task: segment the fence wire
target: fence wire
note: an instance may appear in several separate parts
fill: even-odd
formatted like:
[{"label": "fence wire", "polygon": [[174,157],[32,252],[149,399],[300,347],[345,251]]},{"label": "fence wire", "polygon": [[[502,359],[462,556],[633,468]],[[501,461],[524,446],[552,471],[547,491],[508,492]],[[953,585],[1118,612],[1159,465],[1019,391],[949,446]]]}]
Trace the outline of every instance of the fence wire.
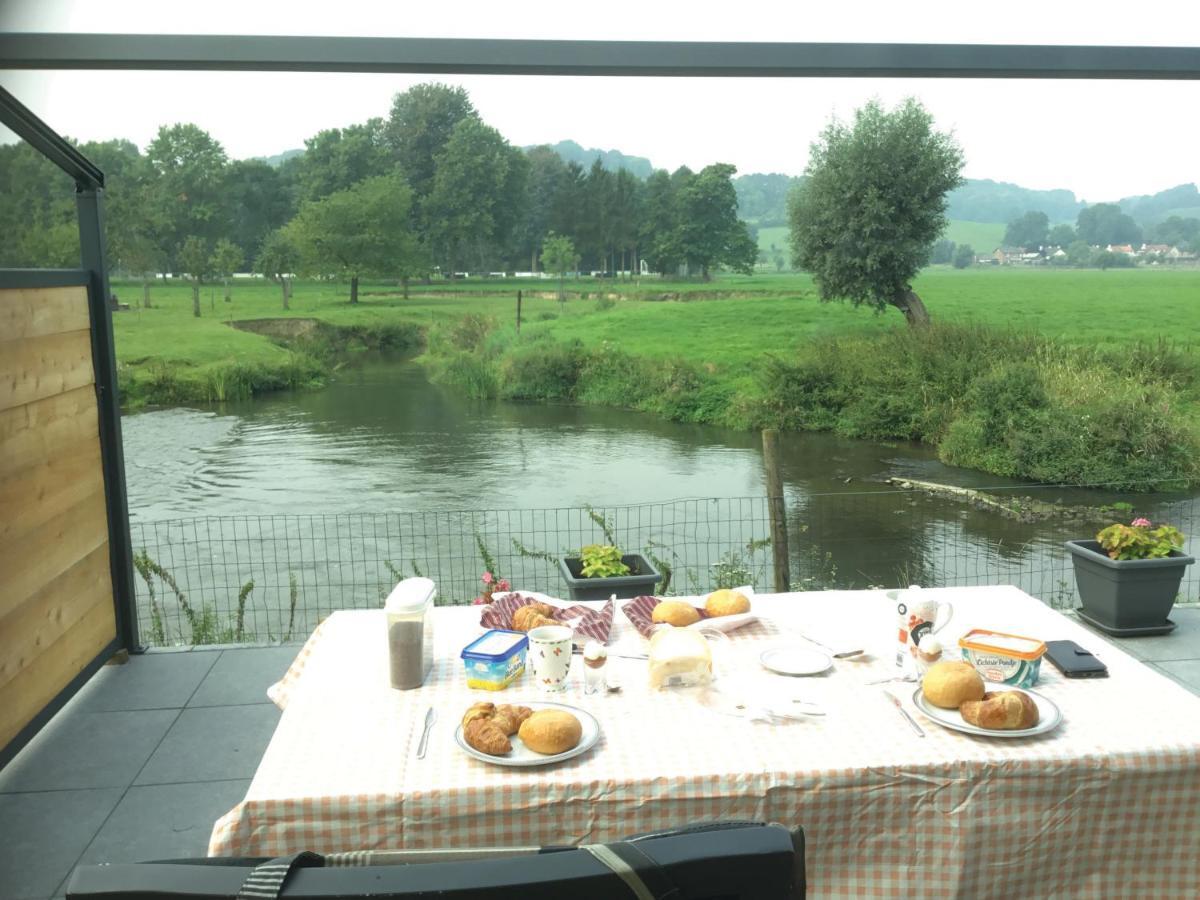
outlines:
[{"label": "fence wire", "polygon": [[[469,604],[480,592],[485,568],[517,588],[566,596],[555,558],[610,538],[627,553],[643,553],[669,578],[663,594],[696,594],[721,586],[753,584],[760,590],[773,590],[773,563],[766,498],[695,499],[594,508],[201,517],[132,524],[141,642],[149,646],[301,640],[330,612],[350,608],[376,608],[399,579],[420,574],[437,582],[440,604]],[[1092,536],[1105,522],[1133,515],[1128,508],[1080,511],[1065,506],[1061,515],[1028,512],[1028,497],[1013,496],[1011,513],[911,491],[879,490],[828,494],[788,494],[787,501],[791,587],[797,590],[880,587],[1013,584],[1059,609],[1075,604],[1074,578],[1064,539]],[[1136,510],[1196,535],[1196,501],[1185,497]],[[1182,600],[1200,600],[1200,573],[1189,571],[1180,595]]]}]

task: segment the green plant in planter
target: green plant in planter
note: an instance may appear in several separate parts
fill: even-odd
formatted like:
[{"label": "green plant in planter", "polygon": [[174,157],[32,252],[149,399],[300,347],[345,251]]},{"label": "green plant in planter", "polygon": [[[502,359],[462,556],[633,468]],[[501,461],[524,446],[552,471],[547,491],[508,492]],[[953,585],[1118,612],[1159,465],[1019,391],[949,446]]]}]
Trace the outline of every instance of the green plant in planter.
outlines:
[{"label": "green plant in planter", "polygon": [[1096,536],[1097,541],[1111,559],[1118,560],[1154,559],[1168,557],[1172,551],[1182,548],[1184,541],[1183,535],[1178,529],[1168,525],[1153,526],[1146,518],[1136,518],[1128,525],[1115,523],[1100,531]]},{"label": "green plant in planter", "polygon": [[582,547],[580,552],[581,570],[581,575],[586,578],[602,578],[622,576],[629,574],[630,569],[622,560],[621,550],[610,544],[593,544]]}]

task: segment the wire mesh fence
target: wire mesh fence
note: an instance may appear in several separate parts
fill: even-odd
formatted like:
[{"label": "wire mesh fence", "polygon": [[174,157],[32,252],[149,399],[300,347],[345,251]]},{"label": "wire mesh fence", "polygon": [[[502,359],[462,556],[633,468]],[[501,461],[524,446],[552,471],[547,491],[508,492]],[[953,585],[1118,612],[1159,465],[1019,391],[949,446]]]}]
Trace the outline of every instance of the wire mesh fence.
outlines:
[{"label": "wire mesh fence", "polygon": [[[565,596],[556,559],[590,543],[614,542],[626,552],[641,552],[664,573],[660,593],[695,594],[721,586],[753,584],[760,590],[772,590],[773,561],[766,498],[702,498],[599,508],[199,517],[132,524],[141,641],[148,645],[232,643],[302,639],[330,611],[349,608],[376,608],[399,579],[420,574],[435,579],[441,604],[469,604],[480,592],[485,569],[517,588]],[[1007,509],[907,490],[788,495],[789,559],[792,589],[1013,584],[1059,609],[1075,604],[1074,578],[1063,540],[1090,536],[1106,522],[1142,513],[1196,535],[1197,505],[1192,498],[1100,507],[1075,507],[1013,495]],[[1200,574],[1189,570],[1180,599],[1200,600]]]}]

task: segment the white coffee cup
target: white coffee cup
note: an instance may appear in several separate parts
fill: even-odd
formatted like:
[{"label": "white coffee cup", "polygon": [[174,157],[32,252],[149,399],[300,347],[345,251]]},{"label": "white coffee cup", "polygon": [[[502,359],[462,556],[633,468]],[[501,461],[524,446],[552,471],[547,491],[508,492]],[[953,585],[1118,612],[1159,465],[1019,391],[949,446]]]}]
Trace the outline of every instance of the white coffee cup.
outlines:
[{"label": "white coffee cup", "polygon": [[563,625],[547,625],[534,628],[528,632],[529,645],[526,656],[527,665],[539,688],[548,692],[559,692],[565,689],[572,656],[573,630]]}]

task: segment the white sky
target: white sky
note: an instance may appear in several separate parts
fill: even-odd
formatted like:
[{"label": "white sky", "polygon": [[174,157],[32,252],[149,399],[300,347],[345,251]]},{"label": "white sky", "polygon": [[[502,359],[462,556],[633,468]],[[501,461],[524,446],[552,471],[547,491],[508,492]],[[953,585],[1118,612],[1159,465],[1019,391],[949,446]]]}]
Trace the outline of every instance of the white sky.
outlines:
[{"label": "white sky", "polygon": [[[659,168],[732,161],[743,172],[802,172],[811,142],[832,112],[844,116],[873,95],[889,103],[914,94],[932,111],[940,128],[953,129],[967,154],[966,176],[1011,181],[1032,188],[1066,188],[1092,202],[1152,191],[1199,179],[1200,82],[569,78],[479,76],[439,78],[466,87],[485,120],[518,146],[571,138],[584,145],[648,157]],[[1168,0],[1147,7],[1073,0],[1033,7],[924,0],[918,4],[875,0],[836,4],[811,2],[607,0],[601,4],[544,0],[523,3],[468,0],[366,2],[362,0],[217,0],[188,4],[154,0],[0,0],[0,31],[35,31],[286,34],[523,38],[834,41],[1200,45],[1200,1]],[[392,95],[428,77],[377,75],[126,72],[0,72],[1,83],[57,130],[82,140],[128,137],[144,148],[161,124],[191,120],[215,135],[233,158],[264,156],[299,146],[316,131],[387,115]]]}]

